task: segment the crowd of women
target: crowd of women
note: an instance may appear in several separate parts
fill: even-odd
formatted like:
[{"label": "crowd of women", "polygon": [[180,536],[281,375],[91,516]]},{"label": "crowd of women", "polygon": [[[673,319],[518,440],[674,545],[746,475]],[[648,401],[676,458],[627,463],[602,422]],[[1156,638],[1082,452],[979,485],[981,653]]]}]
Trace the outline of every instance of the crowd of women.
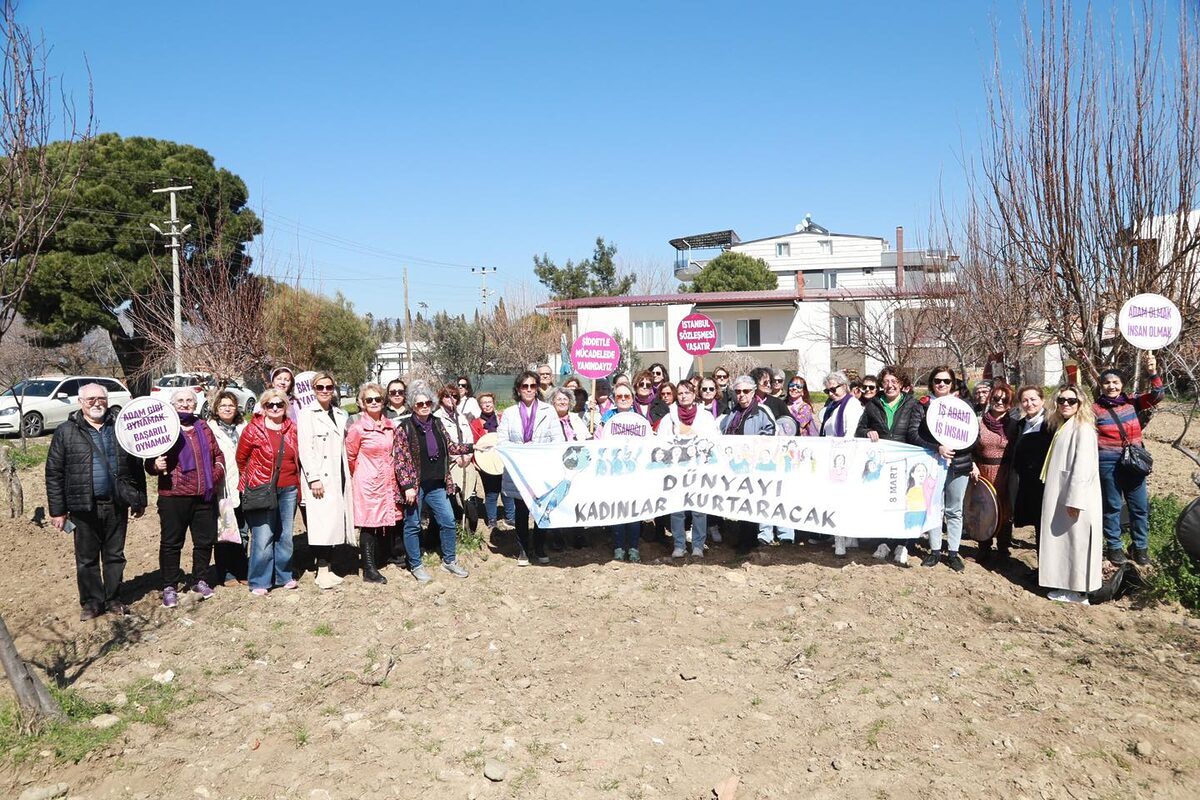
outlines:
[{"label": "crowd of women", "polygon": [[[493,392],[474,393],[468,377],[435,389],[422,382],[366,383],[357,392],[358,413],[351,418],[337,400],[334,376],[319,371],[311,380],[316,400],[304,407],[294,395],[294,372],[277,368],[250,421],[243,421],[236,396],[221,392],[213,401],[213,420],[198,419],[194,392],[180,389],[171,400],[181,419],[181,437],[168,453],[144,465],[158,480],[162,603],[173,607],[183,586],[208,599],[215,584],[246,586],[253,595],[298,588],[292,536],[295,515],[302,514],[317,587],[330,591],[343,582],[337,553],[353,549],[364,582],[386,584],[382,568],[394,564],[422,583],[432,579],[422,557],[422,517],[434,531],[442,570],[461,579],[469,576],[456,557],[456,517],[471,520],[477,507],[490,531],[515,530],[517,565],[544,564],[572,538],[576,547],[585,547],[590,530],[541,529],[509,476],[479,469],[475,457],[498,442],[513,445],[603,438],[614,415],[629,411],[645,418],[656,435],[766,435],[854,437],[904,442],[934,451],[945,461],[944,524],[932,527],[921,565],[962,571],[963,505],[970,482],[985,478],[996,488],[1000,518],[993,537],[978,544],[978,561],[1008,556],[1014,525],[1035,527],[1039,581],[1053,599],[1081,603],[1100,586],[1102,559],[1118,565],[1127,559],[1122,541],[1122,511],[1127,509],[1135,562],[1149,564],[1146,475],[1129,464],[1128,451],[1141,445],[1143,416],[1164,394],[1152,355],[1145,360],[1150,389],[1143,395],[1126,394],[1127,377],[1114,368],[1101,373],[1094,403],[1076,385],[1060,386],[1047,401],[1042,388],[982,380],[971,391],[950,366],[936,366],[925,379],[928,394],[919,396],[905,370],[893,366],[851,382],[844,372],[831,372],[822,383],[828,400],[817,410],[804,376],[761,367],[733,379],[725,368],[672,383],[664,365],[596,382],[593,397],[574,376],[555,386],[548,366],[516,376],[510,407],[501,414]],[[823,537],[784,528],[682,513],[612,526],[613,559],[638,562],[644,537],[663,537],[675,558],[703,558],[706,547],[722,541],[722,529],[741,553],[763,544],[825,541]],[[935,440],[924,417],[928,399],[955,393],[974,400],[980,435],[971,449],[954,451]],[[862,532],[877,557],[908,565],[913,540],[880,540]],[[188,530],[192,541],[192,571],[185,577],[179,565]],[[855,537],[835,537],[831,543],[838,557],[859,544]]]}]

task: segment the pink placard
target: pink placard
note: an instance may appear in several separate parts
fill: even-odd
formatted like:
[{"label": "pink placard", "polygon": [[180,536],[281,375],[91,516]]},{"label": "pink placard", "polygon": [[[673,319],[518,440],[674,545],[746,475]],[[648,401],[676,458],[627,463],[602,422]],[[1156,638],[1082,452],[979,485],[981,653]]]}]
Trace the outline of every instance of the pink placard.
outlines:
[{"label": "pink placard", "polygon": [[680,347],[688,354],[694,356],[702,356],[708,353],[716,346],[717,338],[717,329],[712,319],[700,313],[692,313],[681,320],[677,329],[677,340]]},{"label": "pink placard", "polygon": [[569,353],[574,372],[582,377],[595,379],[604,378],[616,371],[620,360],[620,347],[612,335],[599,331],[592,331],[581,334],[574,342]]}]

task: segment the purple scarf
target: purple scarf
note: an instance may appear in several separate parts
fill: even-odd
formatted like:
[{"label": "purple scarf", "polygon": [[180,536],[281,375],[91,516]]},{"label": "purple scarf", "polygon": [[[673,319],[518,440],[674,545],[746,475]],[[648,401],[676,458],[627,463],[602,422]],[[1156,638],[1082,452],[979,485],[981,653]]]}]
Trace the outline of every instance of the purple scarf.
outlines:
[{"label": "purple scarf", "polygon": [[533,437],[537,408],[537,401],[535,398],[528,408],[519,399],[517,404],[521,418],[523,442],[528,443],[532,441]]},{"label": "purple scarf", "polygon": [[424,423],[415,413],[411,418],[416,427],[424,436],[427,454],[430,461],[436,461],[440,455],[440,448],[434,430],[435,421],[431,414]]},{"label": "purple scarf", "polygon": [[837,405],[827,407],[824,416],[823,422],[827,421],[831,413],[834,414],[834,437],[845,437],[845,432],[844,413],[846,404],[851,400],[854,399],[852,394],[848,393],[841,401],[837,401]]},{"label": "purple scarf", "polygon": [[1005,419],[1001,417],[997,417],[988,412],[984,412],[981,416],[982,423],[995,435],[1003,436],[1005,428]]},{"label": "purple scarf", "polygon": [[211,502],[214,495],[214,487],[211,451],[207,436],[207,423],[191,413],[180,413],[179,417],[182,425],[192,425],[199,451],[198,458],[191,446],[190,439],[185,435],[181,435],[182,446],[178,456],[178,467],[183,472],[191,472],[197,470],[197,461],[200,465],[201,482],[205,502]]},{"label": "purple scarf", "polygon": [[708,407],[714,418],[720,416],[719,411],[719,402],[715,398],[712,402],[710,407]]},{"label": "purple scarf", "polygon": [[732,417],[728,425],[726,430],[734,434],[741,434],[740,428],[749,415],[759,405],[759,397],[756,392],[752,397],[750,404],[744,409],[739,408]]},{"label": "purple scarf", "polygon": [[494,433],[497,431],[499,419],[497,414],[493,411],[491,414],[481,413],[480,419],[484,428],[488,432]]},{"label": "purple scarf", "polygon": [[1106,395],[1102,395],[1098,398],[1097,403],[1104,408],[1117,408],[1125,404],[1130,403],[1129,397],[1123,392],[1116,397],[1110,397]]},{"label": "purple scarf", "polygon": [[698,406],[694,404],[686,407],[681,405],[677,406],[677,412],[679,420],[684,425],[690,426],[694,424],[698,411]]}]

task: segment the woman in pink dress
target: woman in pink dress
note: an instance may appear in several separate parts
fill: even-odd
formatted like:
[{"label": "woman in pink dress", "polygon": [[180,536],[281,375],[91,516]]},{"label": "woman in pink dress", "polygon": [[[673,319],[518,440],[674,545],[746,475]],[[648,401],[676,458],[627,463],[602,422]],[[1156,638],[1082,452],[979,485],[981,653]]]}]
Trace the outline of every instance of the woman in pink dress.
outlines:
[{"label": "woman in pink dress", "polygon": [[366,383],[359,389],[358,402],[362,412],[346,434],[346,451],[351,477],[354,523],[360,530],[362,539],[380,543],[378,554],[375,547],[363,547],[363,581],[373,583],[387,583],[386,579],[379,571],[378,566],[386,563],[386,551],[397,546],[391,533],[402,517],[400,492],[395,477],[395,465],[392,453],[395,433],[395,423],[384,415],[385,391],[377,383]]}]

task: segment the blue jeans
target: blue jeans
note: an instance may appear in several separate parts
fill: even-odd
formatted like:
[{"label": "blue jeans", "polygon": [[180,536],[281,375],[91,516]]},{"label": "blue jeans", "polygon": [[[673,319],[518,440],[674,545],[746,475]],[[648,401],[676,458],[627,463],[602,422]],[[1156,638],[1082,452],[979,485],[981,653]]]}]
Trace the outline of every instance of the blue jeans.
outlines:
[{"label": "blue jeans", "polygon": [[638,548],[641,522],[634,522],[617,524],[612,526],[614,538],[614,549],[622,549],[626,550]]},{"label": "blue jeans", "polygon": [[485,512],[488,528],[494,527],[498,519],[498,510],[499,504],[502,499],[505,519],[508,523],[515,526],[515,500],[499,490],[485,492]]},{"label": "blue jeans", "polygon": [[456,559],[456,527],[453,513],[445,487],[441,486],[437,488],[418,488],[415,506],[406,511],[403,536],[408,566],[410,571],[421,565],[420,528],[421,511],[423,507],[428,508],[439,529],[441,556],[444,563],[453,563]]},{"label": "blue jeans", "polygon": [[[702,550],[706,541],[707,529],[707,514],[692,512],[692,548]],[[675,512],[670,515],[670,523],[675,549],[686,549],[685,512]]]},{"label": "blue jeans", "polygon": [[[947,473],[943,496],[947,546],[949,552],[958,552],[962,536],[964,498],[970,481],[970,466],[958,469],[952,468]],[[936,525],[929,531],[930,551],[936,553],[942,549],[942,531],[940,525]]]},{"label": "blue jeans", "polygon": [[297,486],[278,489],[278,508],[269,510],[249,510],[244,512],[250,531],[250,549],[248,579],[250,589],[270,589],[273,584],[280,586],[293,579],[292,566],[293,543],[292,532],[297,503]]},{"label": "blue jeans", "polygon": [[1099,471],[1103,503],[1103,529],[1106,549],[1114,550],[1122,548],[1121,513],[1123,507],[1127,507],[1134,549],[1148,549],[1148,493],[1144,476],[1130,474],[1119,467],[1119,451],[1112,457],[1106,457],[1106,451],[1101,451],[1099,462]]}]

